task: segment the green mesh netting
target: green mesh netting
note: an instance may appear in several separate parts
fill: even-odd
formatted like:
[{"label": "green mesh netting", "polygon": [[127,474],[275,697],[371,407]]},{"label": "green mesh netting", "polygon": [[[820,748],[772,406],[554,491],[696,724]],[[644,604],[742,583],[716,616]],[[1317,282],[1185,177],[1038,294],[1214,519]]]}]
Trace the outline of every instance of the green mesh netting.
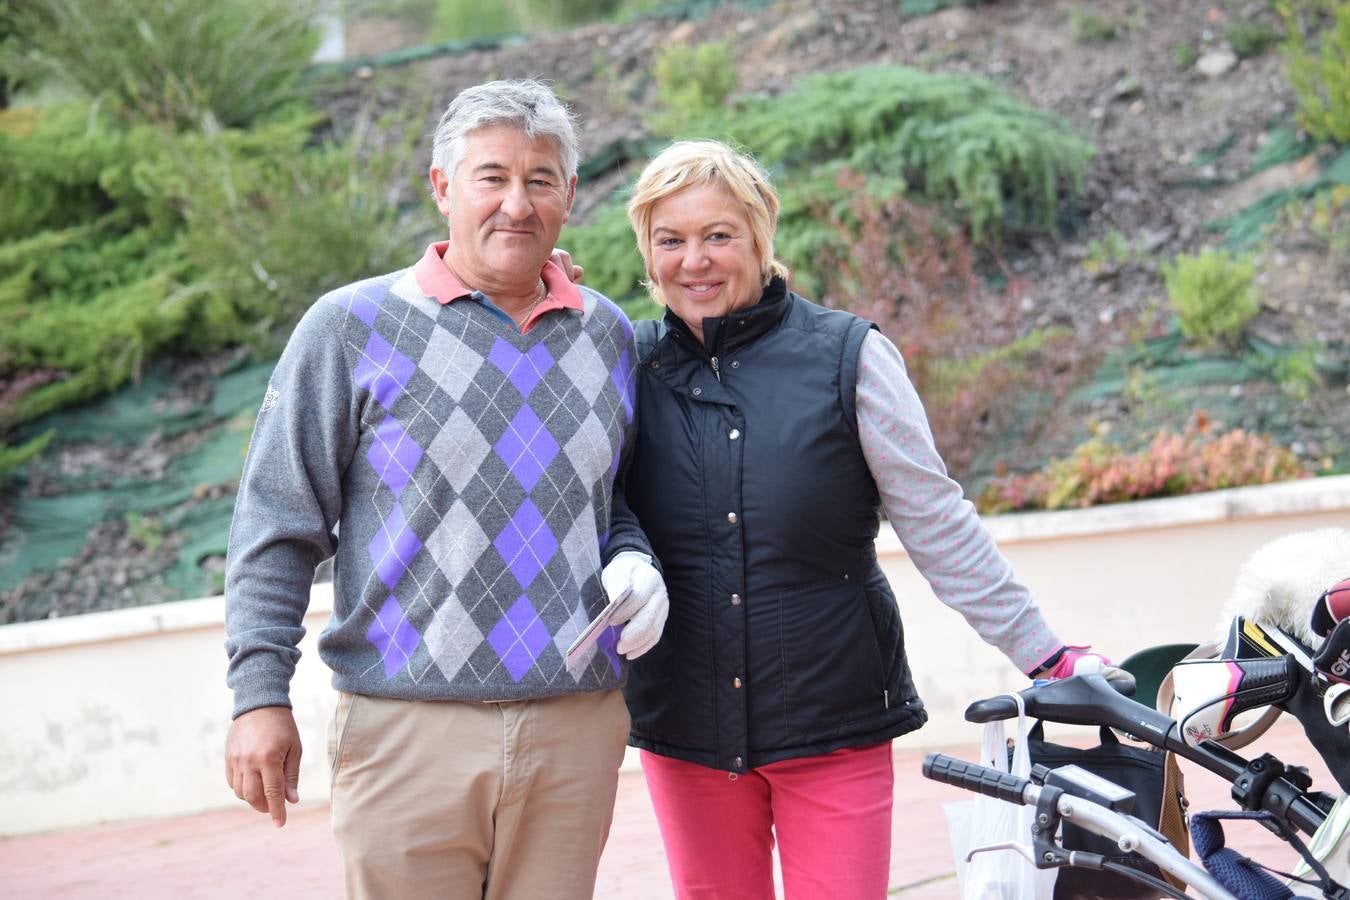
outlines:
[{"label": "green mesh netting", "polygon": [[1350,185],[1350,149],[1345,149],[1324,164],[1318,177],[1294,188],[1276,190],[1266,194],[1238,213],[1213,222],[1207,226],[1208,230],[1225,233],[1224,246],[1233,251],[1248,249],[1260,240],[1281,209],[1294,200],[1307,198],[1329,187]]},{"label": "green mesh netting", "polygon": [[[38,576],[71,566],[99,523],[122,521],[141,528],[144,539],[172,558],[155,565],[156,590],[145,602],[176,597],[182,599],[212,594],[221,590],[218,568],[201,568],[202,559],[224,555],[236,481],[240,473],[255,414],[273,364],[268,362],[241,366],[212,378],[198,378],[188,387],[158,373],[93,405],[48,416],[31,427],[32,435],[55,429],[57,437],[7,496],[10,520],[0,540],[0,594]],[[26,619],[43,615],[41,597],[28,597],[23,604]]]}]

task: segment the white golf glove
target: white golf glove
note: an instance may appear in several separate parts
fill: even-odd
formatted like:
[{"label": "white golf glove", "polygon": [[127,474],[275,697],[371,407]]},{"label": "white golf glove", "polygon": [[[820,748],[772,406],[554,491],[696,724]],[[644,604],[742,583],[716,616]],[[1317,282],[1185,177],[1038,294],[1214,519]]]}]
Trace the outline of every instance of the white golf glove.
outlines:
[{"label": "white golf glove", "polygon": [[628,591],[628,596],[609,619],[614,624],[628,623],[623,628],[615,650],[632,661],[654,647],[661,636],[669,611],[669,599],[661,574],[652,564],[648,555],[633,551],[624,551],[617,554],[602,571],[602,584],[611,600]]}]

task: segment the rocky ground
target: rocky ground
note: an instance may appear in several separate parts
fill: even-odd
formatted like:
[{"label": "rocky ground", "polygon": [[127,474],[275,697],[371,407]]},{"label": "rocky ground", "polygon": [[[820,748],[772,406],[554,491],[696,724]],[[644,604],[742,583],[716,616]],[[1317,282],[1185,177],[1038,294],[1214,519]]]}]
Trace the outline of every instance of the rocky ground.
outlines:
[{"label": "rocky ground", "polygon": [[[584,157],[645,135],[639,117],[656,96],[649,69],[658,51],[675,42],[732,41],[740,94],[781,93],[802,75],[881,61],[981,75],[999,83],[1030,104],[1059,114],[1097,145],[1071,235],[1033,239],[1006,252],[1019,284],[1019,328],[1068,327],[1083,351],[1121,347],[1159,333],[1165,321],[1160,263],[1220,239],[1206,226],[1249,206],[1269,191],[1302,185],[1318,174],[1318,159],[1295,159],[1252,176],[1252,164],[1279,128],[1290,124],[1294,103],[1277,49],[1238,61],[1223,37],[1234,22],[1276,24],[1264,2],[1049,2],[1010,0],[903,19],[898,0],[782,0],[752,8],[726,7],[695,21],[649,18],[621,25],[603,25],[395,67],[360,70],[329,90],[324,101],[336,123],[353,120],[364,110],[425,110],[426,121],[412,126],[429,135],[445,102],[463,87],[494,77],[540,76],[552,81],[581,117]],[[1323,230],[1293,216],[1256,249],[1265,305],[1250,331],[1271,346],[1320,343],[1325,367],[1321,383],[1296,396],[1264,376],[1174,389],[1160,383],[1061,407],[1060,422],[1043,423],[1033,439],[1016,435],[989,457],[1018,466],[1036,465],[1082,439],[1086,419],[1134,433],[1182,423],[1199,408],[1233,426],[1272,432],[1311,463],[1334,456],[1346,466],[1350,413],[1344,366],[1350,355],[1350,260],[1334,255]],[[0,614],[78,580],[117,588],[76,592],[88,598],[54,604],[62,613],[113,605],[166,556],[165,547],[139,547],[121,521],[97,527],[86,550],[63,571],[36,576],[0,596]],[[576,215],[580,220],[633,172],[621,161],[579,185]],[[374,22],[353,32],[352,47],[372,51],[417,40],[389,22]],[[146,454],[106,453],[102,463],[87,457],[98,449],[75,449],[66,464],[146,467]],[[1088,41],[1089,15],[1115,26],[1115,36]],[[1183,66],[1181,46],[1195,51]]]}]

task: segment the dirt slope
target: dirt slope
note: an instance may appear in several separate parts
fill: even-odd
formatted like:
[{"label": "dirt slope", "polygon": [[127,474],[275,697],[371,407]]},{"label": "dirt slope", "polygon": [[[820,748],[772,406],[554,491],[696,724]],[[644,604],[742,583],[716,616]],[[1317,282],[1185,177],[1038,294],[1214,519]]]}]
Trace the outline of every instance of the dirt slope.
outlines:
[{"label": "dirt slope", "polygon": [[[1083,346],[1115,346],[1158,331],[1168,318],[1154,313],[1165,297],[1157,265],[1220,239],[1205,226],[1243,209],[1270,190],[1293,187],[1317,175],[1315,160],[1294,161],[1248,178],[1253,162],[1276,128],[1291,124],[1294,102],[1277,48],[1238,62],[1223,37],[1235,23],[1278,25],[1263,2],[1045,2],[1010,0],[904,19],[897,0],[858,2],[785,0],[757,9],[724,8],[697,21],[651,18],[624,25],[593,26],[497,50],[434,59],[352,84],[331,101],[340,118],[376,96],[381,104],[417,102],[435,114],[457,90],[487,78],[535,75],[554,82],[581,116],[585,155],[595,154],[617,140],[642,137],[639,114],[655,101],[649,66],[660,49],[676,42],[732,41],[740,94],[779,93],[802,75],[881,61],[981,75],[1002,85],[1029,103],[1060,115],[1096,144],[1076,232],[1061,239],[1044,238],[1012,250],[1022,327],[1069,326]],[[1343,376],[1332,375],[1324,389],[1291,403],[1274,383],[1207,385],[1164,403],[1099,401],[1090,415],[1135,430],[1184,422],[1194,408],[1207,407],[1227,424],[1276,433],[1311,460],[1344,455],[1350,420]],[[1331,342],[1332,367],[1346,363],[1346,325],[1350,320],[1350,262],[1332,259],[1325,244],[1294,227],[1277,236],[1259,251],[1266,307],[1251,331],[1281,347],[1306,341]],[[1059,436],[1038,434],[1037,446],[1007,447],[995,455],[1024,467],[1081,439],[1083,430],[1066,427]],[[622,166],[579,185],[577,212],[580,217],[632,174]],[[1086,40],[1088,13],[1116,28],[1110,40]],[[1101,261],[1101,247],[1110,242],[1128,249],[1124,259]],[[1198,64],[1180,65],[1179,46],[1192,48]]]}]

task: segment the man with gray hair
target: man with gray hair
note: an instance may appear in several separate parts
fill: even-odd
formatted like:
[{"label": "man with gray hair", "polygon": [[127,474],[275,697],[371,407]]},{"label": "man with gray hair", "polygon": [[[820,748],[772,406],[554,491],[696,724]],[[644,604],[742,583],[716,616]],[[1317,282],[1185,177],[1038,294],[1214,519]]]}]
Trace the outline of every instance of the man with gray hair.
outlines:
[{"label": "man with gray hair", "polygon": [[[433,244],[413,267],[343,287],[320,298],[298,324],[272,376],[245,463],[232,525],[226,577],[227,679],[235,697],[226,751],[227,779],[237,795],[281,826],[297,797],[301,743],[288,696],[316,565],[334,557],[334,605],[318,647],[339,694],[330,740],[333,827],[342,851],[349,897],[590,897],[610,822],[629,720],[619,689],[627,663],[659,639],[669,604],[647,542],[613,485],[634,440],[635,358],[631,324],[613,302],[575,283],[549,258],[574,198],[579,146],[570,114],[547,86],[535,81],[499,81],[465,90],[449,105],[437,128],[429,176],[437,208],[448,220],[450,240]],[[624,599],[597,644],[569,659],[567,649],[608,600]]]}]

